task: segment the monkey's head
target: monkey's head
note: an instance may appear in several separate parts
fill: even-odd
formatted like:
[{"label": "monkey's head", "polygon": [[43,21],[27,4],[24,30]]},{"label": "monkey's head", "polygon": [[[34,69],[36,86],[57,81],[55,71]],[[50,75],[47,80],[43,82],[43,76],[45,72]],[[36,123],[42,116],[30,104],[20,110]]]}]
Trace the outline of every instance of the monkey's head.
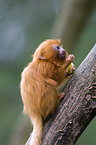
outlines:
[{"label": "monkey's head", "polygon": [[36,50],[33,56],[33,61],[38,60],[46,60],[52,62],[56,64],[63,64],[65,60],[68,55],[68,54],[64,48],[63,50],[63,47],[61,43],[61,40],[59,39],[49,39],[41,43],[37,49]]}]

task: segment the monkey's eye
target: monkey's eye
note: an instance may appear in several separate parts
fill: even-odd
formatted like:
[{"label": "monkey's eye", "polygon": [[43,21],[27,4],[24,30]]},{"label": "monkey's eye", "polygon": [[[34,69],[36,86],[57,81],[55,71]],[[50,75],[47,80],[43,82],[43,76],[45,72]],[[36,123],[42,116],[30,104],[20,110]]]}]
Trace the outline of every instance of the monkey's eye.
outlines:
[{"label": "monkey's eye", "polygon": [[61,48],[58,46],[56,46],[56,49],[59,50]]}]

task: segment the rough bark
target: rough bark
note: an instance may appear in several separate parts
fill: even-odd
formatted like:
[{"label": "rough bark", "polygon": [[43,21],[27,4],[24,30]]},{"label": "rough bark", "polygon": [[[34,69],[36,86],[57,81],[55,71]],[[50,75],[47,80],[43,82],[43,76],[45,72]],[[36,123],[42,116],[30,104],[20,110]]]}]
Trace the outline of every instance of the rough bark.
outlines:
[{"label": "rough bark", "polygon": [[[65,95],[65,98],[62,100],[55,113],[50,119],[45,122],[44,127],[42,141],[42,145],[73,145],[77,140],[87,126],[95,116],[96,114],[96,43],[95,45],[88,55],[78,68],[75,73],[69,80],[62,91],[64,91]],[[26,144],[27,145],[28,145],[28,140]]]}]

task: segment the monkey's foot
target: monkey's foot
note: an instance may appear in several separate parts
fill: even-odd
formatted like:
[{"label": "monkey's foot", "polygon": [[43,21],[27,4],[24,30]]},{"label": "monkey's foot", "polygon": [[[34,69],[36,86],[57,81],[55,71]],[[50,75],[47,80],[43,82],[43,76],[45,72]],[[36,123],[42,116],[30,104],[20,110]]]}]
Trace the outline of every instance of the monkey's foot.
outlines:
[{"label": "monkey's foot", "polygon": [[65,93],[63,92],[62,91],[59,95],[59,102],[65,97]]}]

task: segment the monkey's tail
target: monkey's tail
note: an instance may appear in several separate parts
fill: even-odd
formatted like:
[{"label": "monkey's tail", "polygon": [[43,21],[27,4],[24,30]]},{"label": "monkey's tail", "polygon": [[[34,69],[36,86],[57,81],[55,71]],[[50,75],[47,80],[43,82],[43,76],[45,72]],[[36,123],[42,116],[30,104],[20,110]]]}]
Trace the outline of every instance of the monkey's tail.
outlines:
[{"label": "monkey's tail", "polygon": [[39,112],[38,111],[34,111],[33,114],[32,112],[30,117],[33,125],[33,132],[32,132],[29,145],[41,145],[42,129],[43,127],[42,122],[42,118]]}]

